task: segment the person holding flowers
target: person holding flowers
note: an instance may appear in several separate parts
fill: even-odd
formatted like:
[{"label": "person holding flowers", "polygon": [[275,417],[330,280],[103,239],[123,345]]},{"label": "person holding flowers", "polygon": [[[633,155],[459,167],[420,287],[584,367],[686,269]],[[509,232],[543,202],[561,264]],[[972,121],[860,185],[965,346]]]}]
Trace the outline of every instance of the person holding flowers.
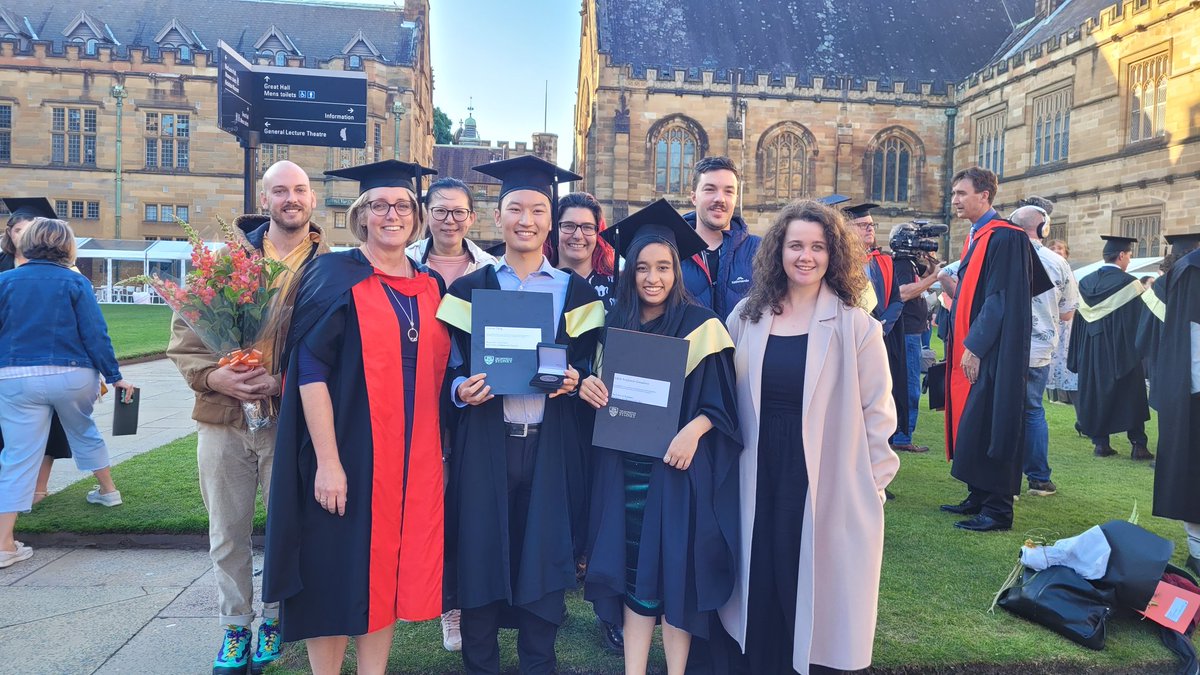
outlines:
[{"label": "person holding flowers", "polygon": [[384,673],[395,622],[438,618],[443,609],[443,475],[440,405],[451,345],[448,329],[435,318],[444,288],[440,276],[408,257],[404,249],[419,236],[421,176],[436,172],[416,164],[391,160],[326,173],[360,181],[360,195],[349,209],[348,222],[361,247],[321,257],[310,266],[300,283],[284,354],[286,367],[267,526],[264,571],[264,601],[280,601],[283,641],[306,640],[310,667],[317,675],[339,673],[350,635],[355,638],[359,673]]},{"label": "person holding flowers", "polygon": [[94,471],[110,493],[115,489],[108,475],[109,459],[107,448],[91,415],[99,390],[98,372],[128,401],[134,387],[122,378],[103,317],[88,280],[70,269],[77,252],[71,228],[59,219],[35,218],[19,241],[26,264],[0,276],[0,391],[0,426],[6,443],[0,455],[0,569],[32,557],[32,548],[14,540],[13,531],[19,513],[31,510],[38,468],[48,439],[52,415],[57,411],[80,470]]},{"label": "person holding flowers", "polygon": [[[209,519],[210,553],[217,581],[219,620],[225,633],[213,666],[214,675],[241,673],[248,667],[256,673],[278,657],[280,648],[278,610],[274,603],[264,603],[256,647],[250,650],[251,625],[254,619],[251,538],[257,489],[261,486],[267,504],[275,440],[275,427],[250,431],[242,404],[276,400],[280,390],[279,363],[271,353],[287,333],[274,330],[273,341],[257,346],[262,355],[256,358],[239,351],[238,363],[220,362],[226,356],[205,343],[196,329],[201,309],[211,307],[219,287],[238,286],[241,294],[230,288],[236,308],[264,282],[277,299],[270,304],[274,313],[285,313],[291,307],[296,281],[306,265],[329,250],[311,216],[316,200],[306,172],[293,162],[281,161],[268,168],[263,177],[260,203],[269,216],[243,216],[234,223],[245,235],[218,256],[204,250],[201,241],[193,254],[195,286],[167,291],[183,297],[166,298],[173,307],[193,296],[201,303],[176,314],[167,353],[196,394],[192,416],[198,426],[197,455],[201,492]],[[219,319],[204,317],[209,333],[231,333],[239,326],[219,325]],[[221,282],[213,280],[219,262]],[[273,270],[265,281],[264,270]]]}]

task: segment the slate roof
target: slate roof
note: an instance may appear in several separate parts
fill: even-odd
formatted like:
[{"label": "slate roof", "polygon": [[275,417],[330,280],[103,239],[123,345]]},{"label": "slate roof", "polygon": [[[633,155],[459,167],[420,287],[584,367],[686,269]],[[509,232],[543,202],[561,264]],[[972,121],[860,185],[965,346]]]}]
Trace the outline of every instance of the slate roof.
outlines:
[{"label": "slate roof", "polygon": [[609,54],[612,63],[632,66],[635,76],[642,76],[647,68],[690,70],[688,78],[699,78],[699,70],[714,70],[718,80],[727,81],[731,70],[742,70],[747,80],[756,73],[770,73],[776,79],[795,74],[806,84],[812,76],[849,77],[853,88],[862,88],[866,78],[910,83],[931,81],[937,89],[956,82],[985,65],[1017,25],[1034,15],[1034,0],[750,0],[597,0],[597,27],[600,51]]},{"label": "slate roof", "polygon": [[459,146],[435,145],[433,149],[433,167],[439,172],[435,178],[448,177],[457,178],[468,184],[500,184],[499,180],[471,169],[471,167],[492,162],[497,155],[507,154],[502,149],[476,146]]},{"label": "slate roof", "polygon": [[257,0],[81,0],[77,2],[38,0],[0,0],[0,6],[16,17],[27,17],[39,39],[54,42],[54,52],[61,52],[65,31],[82,10],[98,23],[106,24],[120,44],[119,51],[123,52],[130,46],[152,46],[151,55],[158,55],[155,37],[173,18],[195,32],[208,50],[215,50],[219,38],[244,55],[252,56],[255,42],[264,35],[272,24],[285,33],[305,57],[305,65],[310,67],[340,54],[349,39],[361,29],[390,64],[412,65],[420,40],[421,27],[405,21],[403,12],[393,7],[365,6],[339,6]]},{"label": "slate roof", "polygon": [[1039,22],[1031,24],[1019,39],[1011,42],[1002,52],[997,53],[997,61],[1013,57],[1023,50],[1032,48],[1047,40],[1065,33],[1078,31],[1083,23],[1092,18],[1098,18],[1103,11],[1111,9],[1117,0],[1066,0],[1047,17]]}]

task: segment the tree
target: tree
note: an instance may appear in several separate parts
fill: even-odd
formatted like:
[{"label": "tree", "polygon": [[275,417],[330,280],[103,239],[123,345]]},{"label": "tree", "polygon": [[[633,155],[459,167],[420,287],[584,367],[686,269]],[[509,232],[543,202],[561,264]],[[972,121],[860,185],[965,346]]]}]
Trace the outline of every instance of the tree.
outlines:
[{"label": "tree", "polygon": [[435,144],[451,144],[453,139],[451,131],[451,127],[452,123],[449,117],[439,108],[435,107],[433,123],[435,140]]}]

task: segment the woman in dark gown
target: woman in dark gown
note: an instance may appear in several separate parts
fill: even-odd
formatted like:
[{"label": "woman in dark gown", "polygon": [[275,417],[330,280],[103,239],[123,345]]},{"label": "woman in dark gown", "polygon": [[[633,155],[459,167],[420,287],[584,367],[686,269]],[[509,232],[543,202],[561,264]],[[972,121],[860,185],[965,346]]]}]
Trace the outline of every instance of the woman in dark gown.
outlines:
[{"label": "woman in dark gown", "polygon": [[[685,671],[692,634],[707,639],[709,620],[731,594],[737,527],[737,458],[739,451],[731,339],[716,315],[691,301],[681,281],[680,258],[700,251],[705,244],[669,204],[661,200],[614,226],[627,262],[618,285],[618,302],[608,317],[607,326],[687,339],[690,347],[678,432],[661,460],[594,447],[593,482],[585,595],[603,620],[623,626],[626,673],[645,673],[654,624],[661,622],[668,669],[672,675]],[[601,380],[593,376],[581,383],[580,398],[598,409],[608,404],[608,392]]]}]

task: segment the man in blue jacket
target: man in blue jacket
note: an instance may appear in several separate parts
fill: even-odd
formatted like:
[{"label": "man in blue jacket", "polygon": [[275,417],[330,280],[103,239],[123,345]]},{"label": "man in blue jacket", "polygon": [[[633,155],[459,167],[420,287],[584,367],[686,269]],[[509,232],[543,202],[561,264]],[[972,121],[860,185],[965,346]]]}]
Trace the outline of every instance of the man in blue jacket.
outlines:
[{"label": "man in blue jacket", "polygon": [[709,246],[706,250],[681,262],[685,286],[699,303],[712,309],[723,321],[750,289],[752,276],[752,261],[761,241],[760,237],[750,234],[746,223],[734,214],[738,201],[740,176],[734,163],[728,157],[707,157],[700,160],[693,169],[691,201],[696,209],[683,216]]}]

